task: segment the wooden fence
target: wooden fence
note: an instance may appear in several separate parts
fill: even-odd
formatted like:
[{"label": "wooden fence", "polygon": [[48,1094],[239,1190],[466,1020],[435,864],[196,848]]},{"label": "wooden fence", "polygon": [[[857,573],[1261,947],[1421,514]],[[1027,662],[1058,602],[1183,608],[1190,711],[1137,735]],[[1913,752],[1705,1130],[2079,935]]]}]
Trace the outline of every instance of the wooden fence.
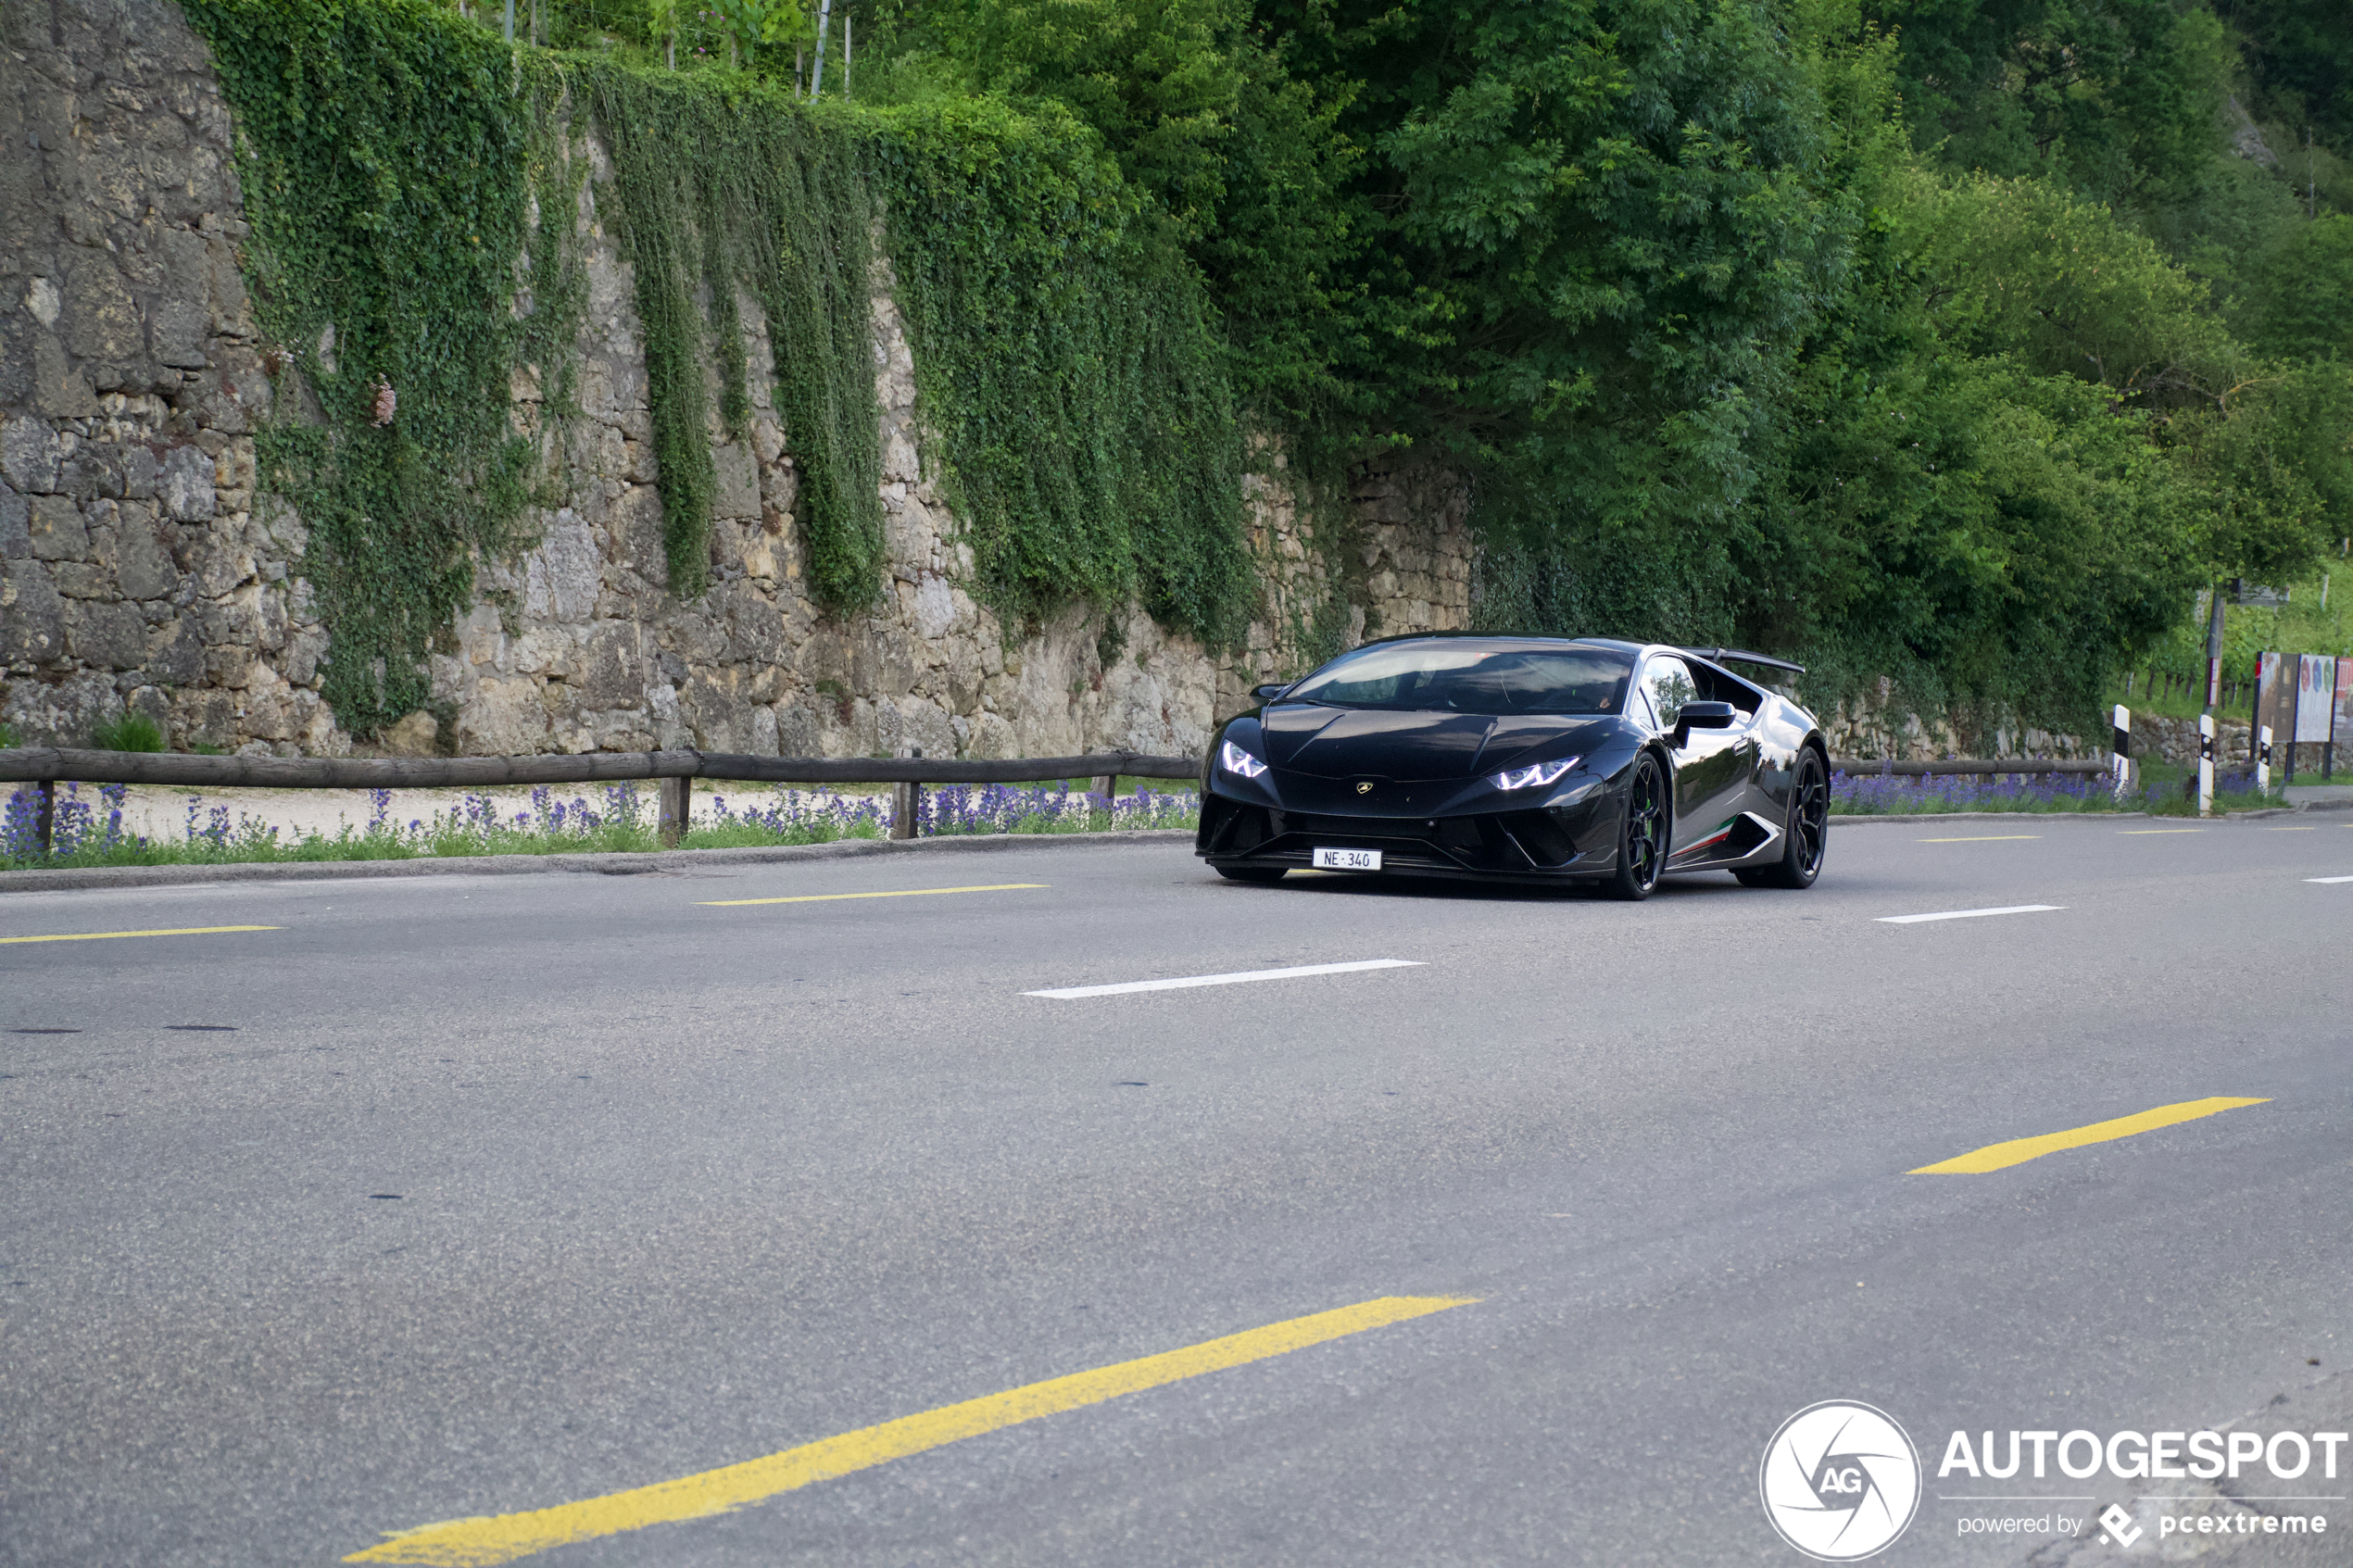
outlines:
[{"label": "wooden fence", "polygon": [[1000,759],[925,759],[920,752],[891,759],[811,759],[678,750],[536,756],[394,759],[249,757],[44,747],[0,749],[0,784],[32,783],[38,787],[38,834],[44,853],[50,845],[58,782],[236,788],[320,789],[464,788],[660,780],[660,828],[664,847],[675,846],[688,823],[693,779],[819,784],[895,784],[893,836],[912,838],[920,811],[920,790],[926,784],[1039,782],[1085,777],[1107,794],[1117,776],[1195,780],[1202,766],[1197,759],[1120,751],[1051,758]]}]

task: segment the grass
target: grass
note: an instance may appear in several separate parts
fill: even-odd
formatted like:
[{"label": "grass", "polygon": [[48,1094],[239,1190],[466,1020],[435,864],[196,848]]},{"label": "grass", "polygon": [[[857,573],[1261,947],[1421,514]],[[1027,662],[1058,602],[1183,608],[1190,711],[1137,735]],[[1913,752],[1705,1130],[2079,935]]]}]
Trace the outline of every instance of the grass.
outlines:
[{"label": "grass", "polygon": [[[1189,782],[1119,775],[1114,779],[1113,795],[1126,796],[1143,791],[1157,795],[1193,788]],[[855,783],[829,784],[823,786],[831,795],[887,797],[896,786],[890,783]],[[1082,793],[1091,790],[1094,780],[1089,777],[1076,777],[1007,787]],[[716,792],[752,791],[780,787],[761,782],[697,781],[698,795],[707,788]],[[982,788],[978,785],[962,786],[934,784],[925,785],[927,793],[954,788]]]},{"label": "grass", "polygon": [[120,718],[98,724],[92,732],[92,745],[98,749],[139,753],[158,753],[167,749],[166,736],[155,721],[142,713],[127,712]]},{"label": "grass", "polygon": [[[365,826],[292,834],[258,818],[189,795],[183,830],[175,839],[126,833],[121,822],[125,786],[64,784],[57,800],[50,853],[40,850],[31,790],[11,795],[0,822],[0,866],[9,869],[414,859],[439,857],[654,851],[661,847],[653,809],[633,782],[604,786],[596,801],[578,796],[560,801],[546,786],[532,792],[532,810],[502,816],[491,797],[469,794],[455,809],[400,824],[389,817],[390,791],[370,790],[371,809]],[[1063,786],[944,786],[925,792],[923,834],[1074,833],[1142,827],[1190,828],[1199,818],[1193,791],[1151,792],[1115,802]],[[749,786],[749,797],[712,790],[709,815],[683,835],[682,848],[789,846],[887,836],[891,822],[887,802],[872,797],[808,797],[783,787]]]},{"label": "grass", "polygon": [[1148,781],[1134,781],[1141,786],[1129,797],[1107,798],[1088,792],[1083,780],[1046,785],[941,785],[925,791],[922,831],[924,836],[999,833],[1024,834],[1091,832],[1142,828],[1192,828],[1198,824],[1198,792],[1192,788],[1151,789]]},{"label": "grass", "polygon": [[[2204,679],[2194,680],[2179,690],[2167,690],[2161,684],[2154,696],[2146,674],[2136,676],[2133,692],[2128,697],[2120,682],[2111,682],[2104,699],[2107,707],[2121,704],[2135,713],[2194,721],[2204,712]],[[2252,721],[2253,694],[2250,687],[2241,686],[2233,701],[2219,704],[2215,710],[2218,720],[2235,720],[2241,722]]]}]

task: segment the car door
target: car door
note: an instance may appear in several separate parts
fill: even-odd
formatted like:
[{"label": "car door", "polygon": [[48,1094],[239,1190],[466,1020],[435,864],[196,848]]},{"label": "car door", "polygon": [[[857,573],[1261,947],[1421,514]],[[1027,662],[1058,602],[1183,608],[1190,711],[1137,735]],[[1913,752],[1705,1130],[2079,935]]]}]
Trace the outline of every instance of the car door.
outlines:
[{"label": "car door", "polygon": [[1754,751],[1753,715],[1739,714],[1730,729],[1690,729],[1676,745],[1677,720],[1684,704],[1702,699],[1703,690],[1690,665],[1677,655],[1654,655],[1644,665],[1642,690],[1671,748],[1674,764],[1675,819],[1672,849],[1676,856],[1702,850],[1740,809],[1744,797]]},{"label": "car door", "polygon": [[1719,803],[1724,816],[1746,810],[1755,812],[1766,822],[1780,822],[1786,814],[1786,797],[1776,798],[1764,786],[1763,750],[1770,727],[1766,716],[1770,703],[1766,694],[1722,671],[1693,664],[1702,698],[1725,701],[1736,709],[1733,725],[1717,733],[1730,755],[1730,769],[1736,778],[1734,787]]}]

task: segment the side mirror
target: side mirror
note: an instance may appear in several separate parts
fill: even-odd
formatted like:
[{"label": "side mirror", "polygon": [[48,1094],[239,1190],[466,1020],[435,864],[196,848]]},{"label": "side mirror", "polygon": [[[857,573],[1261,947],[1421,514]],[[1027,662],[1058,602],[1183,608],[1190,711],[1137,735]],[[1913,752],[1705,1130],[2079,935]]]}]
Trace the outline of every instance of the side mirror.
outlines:
[{"label": "side mirror", "polygon": [[1731,704],[1713,701],[1693,701],[1685,703],[1680,711],[1676,727],[1678,744],[1687,737],[1689,731],[1701,728],[1715,729],[1730,728],[1735,723],[1738,711]]},{"label": "side mirror", "polygon": [[1273,700],[1289,689],[1291,683],[1274,683],[1257,685],[1252,688],[1252,696],[1263,704]]}]

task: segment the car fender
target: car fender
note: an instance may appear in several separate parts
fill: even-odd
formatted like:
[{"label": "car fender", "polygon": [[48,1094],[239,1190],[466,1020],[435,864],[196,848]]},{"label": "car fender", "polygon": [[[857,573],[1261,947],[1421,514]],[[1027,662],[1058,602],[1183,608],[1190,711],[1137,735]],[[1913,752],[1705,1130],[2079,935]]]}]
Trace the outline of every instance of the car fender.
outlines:
[{"label": "car fender", "polygon": [[1827,751],[1818,725],[1810,712],[1777,696],[1758,718],[1756,728],[1759,748],[1752,784],[1760,805],[1785,816],[1793,797],[1794,776],[1799,757],[1810,746],[1822,755],[1827,773]]}]

